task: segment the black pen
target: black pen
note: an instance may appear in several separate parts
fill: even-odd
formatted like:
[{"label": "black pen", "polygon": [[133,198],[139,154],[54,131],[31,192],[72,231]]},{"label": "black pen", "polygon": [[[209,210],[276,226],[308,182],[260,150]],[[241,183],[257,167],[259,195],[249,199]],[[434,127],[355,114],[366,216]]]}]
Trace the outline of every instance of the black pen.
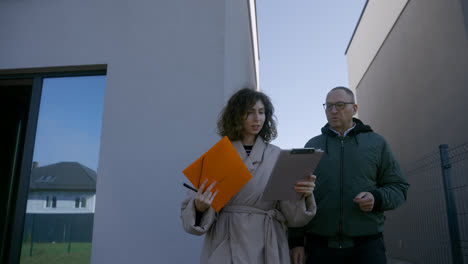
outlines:
[{"label": "black pen", "polygon": [[183,186],[187,188],[196,192],[198,192],[198,190],[185,183],[183,183]]}]

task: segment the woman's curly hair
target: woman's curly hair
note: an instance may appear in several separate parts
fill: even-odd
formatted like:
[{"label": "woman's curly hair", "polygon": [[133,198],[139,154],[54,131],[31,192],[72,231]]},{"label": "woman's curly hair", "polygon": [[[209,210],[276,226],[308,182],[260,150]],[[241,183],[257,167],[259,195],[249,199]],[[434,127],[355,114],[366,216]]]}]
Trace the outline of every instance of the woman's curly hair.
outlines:
[{"label": "woman's curly hair", "polygon": [[248,88],[243,88],[231,96],[227,104],[221,112],[217,123],[218,133],[222,136],[227,136],[231,141],[242,140],[244,132],[243,129],[243,122],[250,108],[251,108],[260,100],[264,104],[265,110],[265,121],[258,135],[262,137],[265,142],[269,142],[277,137],[276,123],[274,113],[274,108],[268,96],[261,92]]}]

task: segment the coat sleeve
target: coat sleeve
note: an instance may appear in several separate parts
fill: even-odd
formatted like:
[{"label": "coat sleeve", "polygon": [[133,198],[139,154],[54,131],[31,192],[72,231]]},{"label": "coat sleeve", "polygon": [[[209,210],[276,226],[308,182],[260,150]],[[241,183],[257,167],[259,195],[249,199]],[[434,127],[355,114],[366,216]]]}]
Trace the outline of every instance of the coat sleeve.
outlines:
[{"label": "coat sleeve", "polygon": [[286,225],[289,227],[300,227],[304,226],[315,216],[316,212],[316,206],[315,199],[313,195],[296,201],[279,201],[279,210],[282,212],[286,219]]},{"label": "coat sleeve", "polygon": [[287,235],[288,233],[288,240],[289,248],[292,249],[296,247],[304,247],[305,243],[305,226],[301,227],[289,227],[288,230]]},{"label": "coat sleeve", "polygon": [[195,192],[189,191],[186,197],[182,203],[181,210],[181,218],[183,227],[185,231],[191,234],[200,236],[206,233],[210,228],[216,219],[216,213],[212,207],[206,210],[201,217],[200,222],[197,226],[196,223],[196,212],[194,200],[195,196]]},{"label": "coat sleeve", "polygon": [[377,189],[371,192],[375,199],[373,211],[377,212],[395,209],[406,201],[409,184],[404,176],[400,167],[393,155],[387,143],[385,141],[381,153],[381,162],[377,177]]}]

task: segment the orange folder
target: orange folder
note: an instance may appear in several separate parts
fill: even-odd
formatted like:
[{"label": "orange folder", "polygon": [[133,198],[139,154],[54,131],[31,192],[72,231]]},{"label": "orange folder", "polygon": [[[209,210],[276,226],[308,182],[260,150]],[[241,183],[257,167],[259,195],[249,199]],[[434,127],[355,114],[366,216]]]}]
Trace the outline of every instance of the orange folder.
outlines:
[{"label": "orange folder", "polygon": [[252,176],[235,149],[229,139],[225,136],[204,154],[186,168],[185,168],[183,172],[193,185],[198,189],[205,179],[209,179],[205,185],[206,189],[214,180],[216,183],[211,191],[214,192],[217,190],[219,191],[212,203],[212,207],[217,213],[252,177]]}]

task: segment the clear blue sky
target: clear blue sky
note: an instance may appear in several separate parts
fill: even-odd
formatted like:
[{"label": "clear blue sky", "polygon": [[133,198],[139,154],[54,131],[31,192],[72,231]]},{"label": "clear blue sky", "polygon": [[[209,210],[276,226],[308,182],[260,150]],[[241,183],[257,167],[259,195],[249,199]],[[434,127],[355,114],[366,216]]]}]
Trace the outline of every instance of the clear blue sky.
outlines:
[{"label": "clear blue sky", "polygon": [[348,86],[347,66],[345,52],[366,0],[333,0],[323,1],[305,0],[285,1],[257,0],[257,15],[260,55],[260,90],[268,94],[272,100],[277,112],[279,137],[272,143],[284,148],[303,147],[310,137],[320,134],[320,128],[327,122],[322,106],[325,100],[326,92],[336,86]]},{"label": "clear blue sky", "polygon": [[88,77],[50,78],[44,79],[35,145],[33,160],[39,162],[39,166],[41,166],[62,161],[76,161],[96,171],[98,164],[98,158],[100,139],[105,86],[106,76],[91,76]]}]

